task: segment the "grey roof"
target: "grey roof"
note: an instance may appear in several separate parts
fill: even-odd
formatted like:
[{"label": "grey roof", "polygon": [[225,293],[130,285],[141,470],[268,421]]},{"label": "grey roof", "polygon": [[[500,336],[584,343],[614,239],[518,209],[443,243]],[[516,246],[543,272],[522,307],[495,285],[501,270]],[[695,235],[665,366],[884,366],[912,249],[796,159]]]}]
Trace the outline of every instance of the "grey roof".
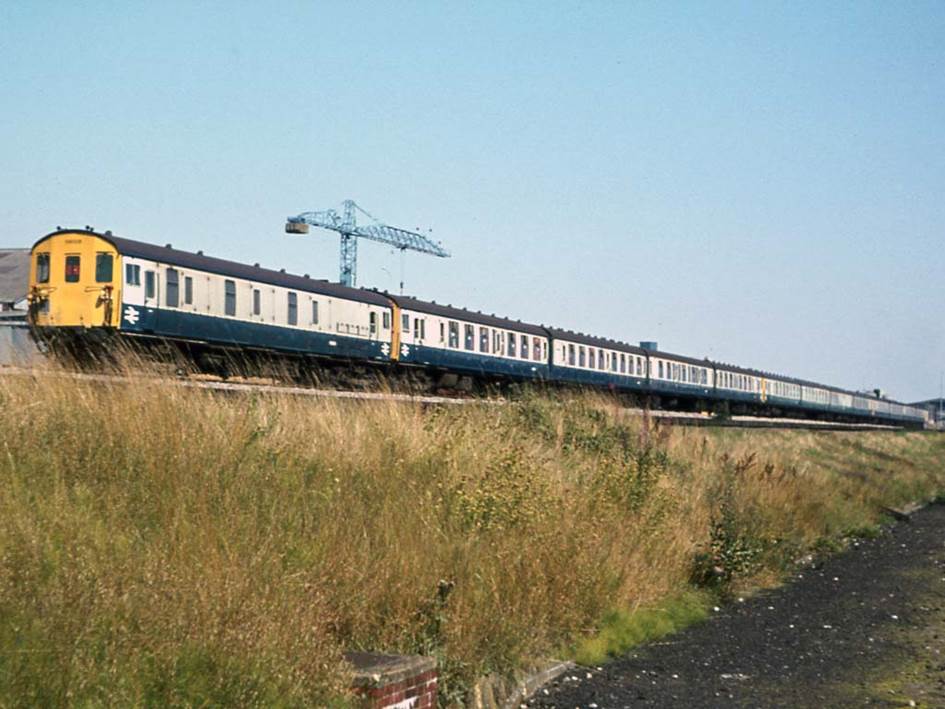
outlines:
[{"label": "grey roof", "polygon": [[26,249],[0,249],[0,302],[13,303],[26,297],[28,293],[29,265],[30,251]]},{"label": "grey roof", "polygon": [[909,406],[920,407],[926,407],[933,406],[937,408],[940,407],[945,406],[945,398],[934,398],[932,399],[910,403]]}]

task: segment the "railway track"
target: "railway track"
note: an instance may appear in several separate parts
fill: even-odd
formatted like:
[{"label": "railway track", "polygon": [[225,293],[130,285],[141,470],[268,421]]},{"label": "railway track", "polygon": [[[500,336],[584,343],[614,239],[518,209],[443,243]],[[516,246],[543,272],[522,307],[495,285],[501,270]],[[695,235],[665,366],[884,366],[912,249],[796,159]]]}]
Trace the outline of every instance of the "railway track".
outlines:
[{"label": "railway track", "polygon": [[[391,392],[338,390],[256,382],[177,378],[143,375],[135,377],[115,374],[99,374],[13,367],[0,367],[0,376],[43,376],[113,384],[148,383],[158,386],[168,386],[234,393],[251,393],[274,394],[326,399],[373,401],[392,401],[430,406],[477,405],[497,406],[509,403],[503,398],[465,397],[438,395],[426,395]],[[737,415],[724,418],[705,412],[686,412],[663,410],[650,410],[628,407],[623,410],[633,416],[647,417],[651,420],[678,425],[738,428],[756,428],[799,429],[829,431],[903,431],[902,427],[867,423],[848,423],[789,418],[778,418]]]}]

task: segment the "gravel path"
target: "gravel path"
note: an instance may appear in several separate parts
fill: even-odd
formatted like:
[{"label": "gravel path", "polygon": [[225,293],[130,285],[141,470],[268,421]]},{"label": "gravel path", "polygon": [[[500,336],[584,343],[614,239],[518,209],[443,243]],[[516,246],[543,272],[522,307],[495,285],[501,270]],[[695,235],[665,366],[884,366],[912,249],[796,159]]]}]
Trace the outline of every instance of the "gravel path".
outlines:
[{"label": "gravel path", "polygon": [[621,707],[821,707],[902,706],[945,707],[945,505],[933,505],[914,514],[910,521],[897,524],[875,539],[859,541],[845,552],[801,572],[786,586],[722,608],[709,621],[692,627],[663,642],[645,646],[601,668],[577,671],[538,692],[528,706],[564,709],[609,709]]}]

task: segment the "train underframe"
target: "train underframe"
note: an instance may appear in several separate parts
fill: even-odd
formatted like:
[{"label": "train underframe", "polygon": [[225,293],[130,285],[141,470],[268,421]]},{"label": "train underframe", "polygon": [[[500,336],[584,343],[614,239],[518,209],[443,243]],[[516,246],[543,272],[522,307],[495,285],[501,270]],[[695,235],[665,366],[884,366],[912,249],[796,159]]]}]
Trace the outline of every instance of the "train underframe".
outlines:
[{"label": "train underframe", "polygon": [[[66,365],[86,370],[127,371],[147,366],[160,372],[177,376],[208,375],[223,378],[265,379],[305,386],[358,390],[387,390],[419,394],[477,395],[503,393],[522,385],[551,385],[558,389],[575,389],[567,384],[517,381],[506,377],[452,371],[442,368],[326,357],[237,346],[224,346],[193,340],[169,339],[143,335],[131,335],[107,328],[33,328],[34,339],[53,357]],[[774,405],[764,402],[733,401],[721,398],[652,392],[629,392],[611,388],[611,392],[634,408],[710,413],[721,420],[738,415],[812,420],[845,423],[886,423],[867,416]],[[910,427],[910,422],[899,422],[903,426]]]}]

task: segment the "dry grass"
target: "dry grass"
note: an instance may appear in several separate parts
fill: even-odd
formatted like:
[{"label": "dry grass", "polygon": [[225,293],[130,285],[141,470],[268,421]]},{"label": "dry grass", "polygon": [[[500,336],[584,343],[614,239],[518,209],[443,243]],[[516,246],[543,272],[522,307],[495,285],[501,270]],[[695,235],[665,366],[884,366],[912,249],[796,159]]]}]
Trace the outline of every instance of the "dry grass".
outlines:
[{"label": "dry grass", "polygon": [[506,671],[592,634],[613,610],[631,610],[683,594],[695,582],[723,590],[774,579],[786,563],[818,543],[876,523],[879,506],[932,495],[945,487],[945,436],[883,433],[857,434],[660,429],[645,431],[602,396],[527,397],[509,406],[426,410],[408,405],[225,395],[152,384],[114,385],[49,377],[0,377],[0,705],[295,705],[343,702],[346,680],[341,650],[360,648],[437,654],[445,669],[444,696],[456,696],[471,679],[490,670]]}]

